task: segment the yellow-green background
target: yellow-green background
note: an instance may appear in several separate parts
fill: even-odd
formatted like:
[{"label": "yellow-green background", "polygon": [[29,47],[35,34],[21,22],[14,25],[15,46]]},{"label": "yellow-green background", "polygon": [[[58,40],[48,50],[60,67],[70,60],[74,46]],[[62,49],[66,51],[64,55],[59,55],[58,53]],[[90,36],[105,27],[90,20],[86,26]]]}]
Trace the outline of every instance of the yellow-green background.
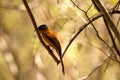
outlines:
[{"label": "yellow-green background", "polygon": [[[97,37],[95,32],[92,26],[90,25],[81,33],[79,35],[73,42],[68,49],[66,53],[63,58],[64,63],[65,67],[65,76],[63,76],[61,69],[61,65],[57,65],[52,58],[41,44],[38,39],[34,30],[33,25],[27,12],[26,13],[26,9],[23,4],[22,0],[0,0],[0,80],[79,80],[79,78],[82,78],[88,75],[94,69],[100,64],[101,64],[106,57],[103,52],[100,51],[100,49],[104,51],[106,54],[110,54],[108,50]],[[62,52],[65,49],[71,38],[75,33],[81,25],[85,24],[87,21],[87,19],[82,11],[81,11],[72,4],[70,0],[27,0],[29,4],[38,26],[42,24],[46,24],[50,26],[51,28],[56,34],[60,42],[62,47]],[[88,80],[120,80],[120,66],[118,63],[111,60],[109,65],[106,71],[103,70],[105,70],[106,64],[104,64],[90,76]],[[94,24],[98,31],[101,37],[111,46],[111,41],[109,40],[109,36],[105,27],[104,23],[101,18],[94,22]],[[82,10],[87,10],[91,4],[91,0],[74,0]],[[102,0],[106,8],[112,8],[116,4],[118,0]],[[90,17],[97,13],[93,5],[92,7],[88,13],[89,18]],[[116,24],[118,19],[120,15],[113,15],[112,17],[115,24]],[[120,25],[119,23],[118,27],[118,29]],[[54,52],[56,55],[55,51]]]}]

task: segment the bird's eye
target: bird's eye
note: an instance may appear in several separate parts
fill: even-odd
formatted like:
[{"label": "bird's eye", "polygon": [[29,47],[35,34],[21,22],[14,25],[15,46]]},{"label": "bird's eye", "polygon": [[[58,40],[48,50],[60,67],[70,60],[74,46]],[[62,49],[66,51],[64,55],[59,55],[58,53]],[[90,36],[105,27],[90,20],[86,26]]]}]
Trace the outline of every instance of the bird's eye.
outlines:
[{"label": "bird's eye", "polygon": [[47,29],[47,25],[43,24],[44,25],[40,25],[38,28],[39,30],[43,30]]}]

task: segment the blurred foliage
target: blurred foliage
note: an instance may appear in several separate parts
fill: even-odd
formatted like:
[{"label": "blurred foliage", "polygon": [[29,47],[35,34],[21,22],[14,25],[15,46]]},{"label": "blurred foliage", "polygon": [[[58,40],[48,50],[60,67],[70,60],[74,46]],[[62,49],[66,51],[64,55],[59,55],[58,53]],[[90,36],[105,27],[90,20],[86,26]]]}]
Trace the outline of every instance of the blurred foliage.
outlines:
[{"label": "blurred foliage", "polygon": [[[76,38],[70,46],[63,59],[65,66],[65,76],[63,76],[61,69],[61,65],[56,65],[56,64],[52,58],[41,44],[38,39],[34,30],[33,25],[27,12],[23,4],[22,0],[1,0],[0,3],[0,80],[77,80],[89,74],[97,65],[103,61],[106,57],[100,50],[101,48],[105,53],[109,53],[108,50],[97,37],[95,32],[92,26],[90,25]],[[71,38],[81,25],[85,24],[88,21],[84,13],[76,7],[74,6],[70,0],[27,0],[31,9],[32,12],[38,25],[40,25],[44,23],[50,26],[51,26],[52,29],[56,34],[57,35],[62,47],[63,52],[65,48]],[[108,68],[106,72],[104,72],[104,70],[106,66],[106,64],[101,66],[88,80],[120,80],[120,65],[113,61],[111,61]],[[102,18],[95,20],[94,24],[102,38],[111,45],[106,28],[102,20]],[[91,0],[73,0],[81,9],[86,10],[88,9],[91,4]],[[118,1],[118,0],[102,0],[107,8],[113,8]],[[87,14],[90,18],[91,17],[97,13],[97,12],[93,5],[92,7]],[[113,20],[117,22],[117,21],[120,16],[120,15],[114,15],[116,16],[112,16]]]}]

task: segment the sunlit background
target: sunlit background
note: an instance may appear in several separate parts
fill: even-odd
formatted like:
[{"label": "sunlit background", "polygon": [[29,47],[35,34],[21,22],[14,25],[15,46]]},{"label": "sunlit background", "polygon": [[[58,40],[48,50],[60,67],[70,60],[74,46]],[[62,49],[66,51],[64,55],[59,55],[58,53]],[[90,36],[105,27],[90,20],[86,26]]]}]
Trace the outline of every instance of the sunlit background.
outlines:
[{"label": "sunlit background", "polygon": [[[23,0],[1,0],[0,3],[0,80],[80,80],[83,78],[87,77],[97,66],[98,69],[86,80],[120,80],[120,65],[116,62],[111,60],[106,70],[105,69],[107,65],[107,62],[103,63],[106,57],[108,57],[104,54],[109,54],[109,50],[106,47],[99,39],[96,35],[96,33],[92,26],[92,25],[87,26],[76,38],[69,47],[63,58],[64,63],[65,67],[65,75],[62,74],[62,71],[61,64],[57,65],[53,59],[39,41],[30,18],[22,1]],[[46,24],[55,32],[61,44],[62,48],[62,52],[64,51],[69,42],[72,37],[78,30],[81,26],[88,22],[88,20],[83,12],[75,6],[74,5],[71,1],[72,0],[27,0],[28,3],[35,18],[37,25]],[[112,45],[108,34],[104,23],[102,19],[103,18],[100,18],[93,22],[96,28],[100,35],[110,46]],[[85,11],[90,7],[92,3],[91,0],[73,0],[73,2],[77,4],[81,9]],[[114,7],[118,1],[119,0],[102,0],[106,8],[110,9]],[[93,4],[87,14],[89,18],[98,13]],[[112,16],[113,20],[116,25],[120,16],[120,14],[117,14]],[[120,24],[118,24],[118,29],[120,29]],[[57,55],[55,51],[53,50],[56,55]]]}]

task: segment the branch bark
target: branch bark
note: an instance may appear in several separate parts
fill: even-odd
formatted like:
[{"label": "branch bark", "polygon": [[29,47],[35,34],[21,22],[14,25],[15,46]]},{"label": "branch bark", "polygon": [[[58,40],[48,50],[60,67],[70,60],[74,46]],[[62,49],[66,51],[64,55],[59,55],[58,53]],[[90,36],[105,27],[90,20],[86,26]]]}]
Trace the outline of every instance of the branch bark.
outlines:
[{"label": "branch bark", "polygon": [[49,53],[58,65],[59,61],[60,62],[54,54],[53,52],[48,45],[46,45],[41,36],[39,33],[38,28],[37,30],[37,25],[33,15],[32,14],[31,10],[30,9],[26,0],[23,0],[23,2],[26,8],[29,15],[34,26],[34,28],[36,32],[40,42],[41,42],[41,43]]},{"label": "branch bark", "polygon": [[113,21],[109,13],[105,7],[104,7],[103,3],[99,0],[92,0],[92,1],[97,9],[98,11],[102,13],[106,21],[109,25],[111,29],[115,35],[115,36],[117,39],[120,44],[120,34],[115,25],[113,22]]}]

